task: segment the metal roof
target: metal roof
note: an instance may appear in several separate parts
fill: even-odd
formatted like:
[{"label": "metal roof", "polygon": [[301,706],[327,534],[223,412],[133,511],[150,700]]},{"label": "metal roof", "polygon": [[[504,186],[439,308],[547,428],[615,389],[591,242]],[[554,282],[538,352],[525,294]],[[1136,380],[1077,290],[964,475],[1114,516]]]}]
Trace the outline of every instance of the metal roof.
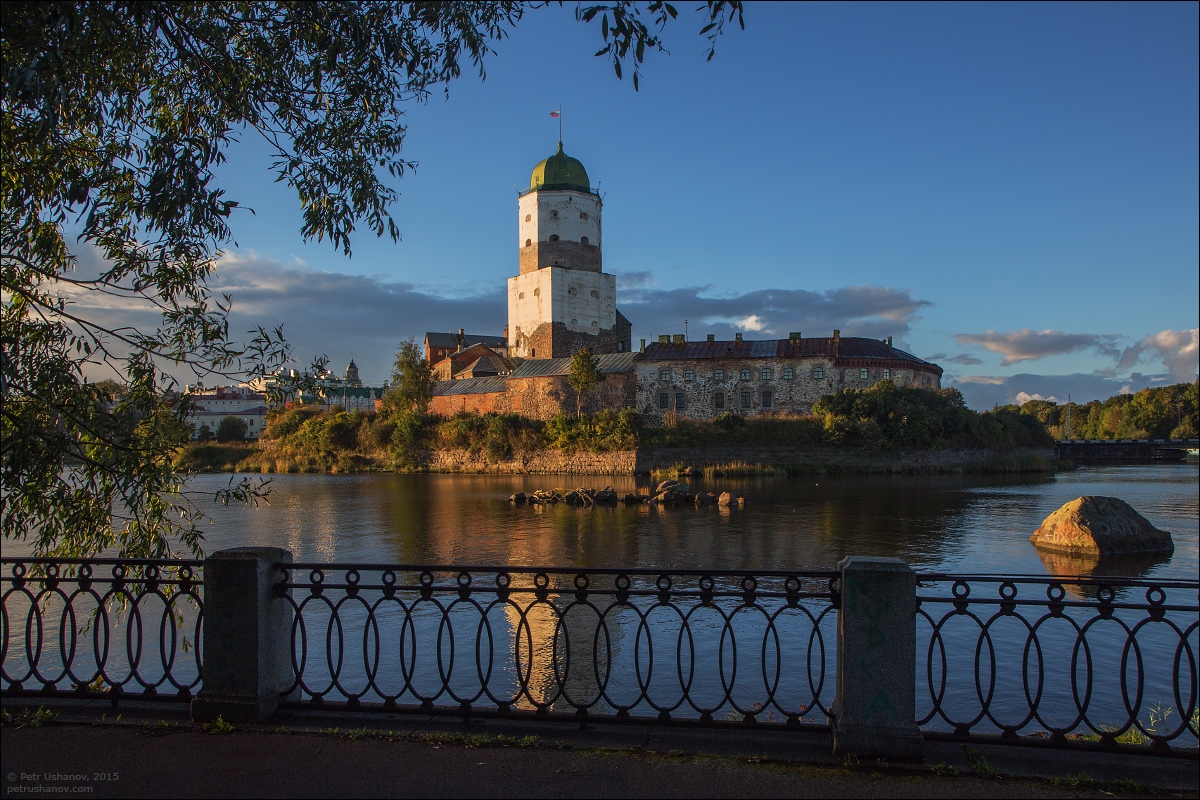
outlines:
[{"label": "metal roof", "polygon": [[506,378],[494,377],[480,377],[446,381],[440,381],[435,384],[433,391],[433,396],[443,396],[494,393],[503,393],[506,389]]},{"label": "metal roof", "polygon": [[[527,360],[520,364],[509,374],[509,378],[520,378],[554,376],[564,376],[569,373],[571,358],[558,358],[556,359],[541,359]],[[632,371],[635,353],[629,352],[623,352],[596,356],[598,366],[601,372],[606,374]]]},{"label": "metal roof", "polygon": [[665,344],[656,342],[648,344],[644,353],[635,354],[638,361],[765,358],[812,357],[851,359],[871,359],[912,362],[940,369],[937,365],[923,360],[879,340],[859,337],[842,337],[836,350],[832,336],[800,339],[721,341],[703,341]]}]

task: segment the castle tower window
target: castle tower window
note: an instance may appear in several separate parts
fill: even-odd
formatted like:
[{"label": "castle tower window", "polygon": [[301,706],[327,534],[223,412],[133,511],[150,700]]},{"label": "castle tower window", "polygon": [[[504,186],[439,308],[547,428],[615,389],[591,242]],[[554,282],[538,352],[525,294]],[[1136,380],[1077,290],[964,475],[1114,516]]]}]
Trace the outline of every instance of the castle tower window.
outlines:
[{"label": "castle tower window", "polygon": [[783,369],[783,379],[788,381],[793,380],[793,370],[790,366]]},{"label": "castle tower window", "polygon": [[868,380],[868,369],[864,367],[865,368],[860,368],[859,372],[859,376],[860,380]]},{"label": "castle tower window", "polygon": [[585,212],[580,212],[580,219],[585,221],[588,220],[588,214]]},{"label": "castle tower window", "polygon": [[694,374],[694,370],[690,369],[684,369],[684,381],[694,381],[695,377]]},{"label": "castle tower window", "polygon": [[773,380],[773,370],[770,368],[764,368],[761,372],[761,376],[762,380]]},{"label": "castle tower window", "polygon": [[525,242],[525,247],[531,246],[532,242],[530,238],[527,238]]},{"label": "castle tower window", "polygon": [[555,242],[559,241],[560,237],[556,234],[551,234],[548,241]]},{"label": "castle tower window", "polygon": [[659,409],[669,409],[669,394],[664,392],[659,394]]},{"label": "castle tower window", "polygon": [[751,408],[751,392],[747,390],[741,392],[741,406],[743,409],[747,409]]},{"label": "castle tower window", "polygon": [[823,378],[823,368],[819,367],[813,368],[813,379],[819,380]]},{"label": "castle tower window", "polygon": [[713,375],[714,381],[723,382],[725,378],[723,369],[715,369]]},{"label": "castle tower window", "polygon": [[725,407],[725,397],[724,393],[716,393],[714,396],[714,407],[719,410],[723,410]]},{"label": "castle tower window", "polygon": [[531,220],[531,214],[527,214],[525,217],[525,221],[528,222],[532,221]]},{"label": "castle tower window", "polygon": [[584,236],[580,238],[580,243],[585,245],[589,244],[589,242],[588,237]]},{"label": "castle tower window", "polygon": [[550,215],[552,219],[558,219],[559,215],[557,210],[553,210]]},{"label": "castle tower window", "polygon": [[763,408],[768,408],[772,407],[772,393],[769,391],[763,391],[761,398],[761,403]]},{"label": "castle tower window", "polygon": [[523,299],[525,298],[525,294],[524,292],[520,292],[519,295],[519,299]]},{"label": "castle tower window", "polygon": [[743,369],[740,373],[740,379],[744,381],[750,380],[751,374],[749,369]]},{"label": "castle tower window", "polygon": [[882,369],[882,380],[890,380],[891,376],[890,375],[890,369]]},{"label": "castle tower window", "polygon": [[670,370],[664,370],[666,369],[660,371],[659,376],[660,381],[666,382],[671,380],[671,374]]}]

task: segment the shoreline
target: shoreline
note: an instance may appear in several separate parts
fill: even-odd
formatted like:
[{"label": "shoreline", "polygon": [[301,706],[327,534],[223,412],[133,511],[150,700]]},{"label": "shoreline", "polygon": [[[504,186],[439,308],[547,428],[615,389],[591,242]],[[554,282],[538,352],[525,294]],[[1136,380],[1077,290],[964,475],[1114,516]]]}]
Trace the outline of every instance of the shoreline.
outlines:
[{"label": "shoreline", "polygon": [[856,449],[772,446],[643,448],[602,452],[545,450],[517,452],[506,458],[491,458],[484,450],[448,449],[420,451],[408,465],[397,466],[381,452],[378,456],[344,455],[324,465],[312,459],[301,459],[244,444],[191,446],[181,454],[179,463],[197,473],[227,472],[272,474],[295,473],[330,474],[428,472],[446,474],[545,474],[687,476],[731,477],[854,474],[962,474],[1051,473],[1074,468],[1072,463],[1054,459],[1054,448],[907,450],[864,452]]}]

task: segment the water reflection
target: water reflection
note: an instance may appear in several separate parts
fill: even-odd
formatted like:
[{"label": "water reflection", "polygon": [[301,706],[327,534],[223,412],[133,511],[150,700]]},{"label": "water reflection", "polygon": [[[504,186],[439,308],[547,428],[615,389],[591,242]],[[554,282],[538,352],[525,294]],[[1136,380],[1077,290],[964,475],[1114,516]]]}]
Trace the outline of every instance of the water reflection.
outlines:
[{"label": "water reflection", "polygon": [[[620,493],[637,490],[637,481],[630,476],[276,475],[269,508],[213,507],[214,524],[207,528],[206,550],[258,544],[288,547],[299,560],[405,563],[547,565],[571,568],[636,567],[738,569],[830,569],[848,555],[896,556],[920,570],[1010,574],[1056,574],[1070,569],[1063,561],[1045,561],[1027,540],[1048,513],[1082,494],[1113,494],[1126,500],[1158,527],[1171,531],[1177,550],[1168,559],[1117,567],[1136,575],[1193,578],[1199,567],[1198,473],[1194,465],[1083,469],[1054,476],[872,476],[696,480],[696,489],[741,491],[747,498],[746,509],[635,506],[625,507],[514,506],[505,500],[510,493],[541,488],[612,485]],[[223,476],[198,476],[192,488],[209,493],[228,481]],[[1093,574],[1099,566],[1080,564],[1073,569]]]}]

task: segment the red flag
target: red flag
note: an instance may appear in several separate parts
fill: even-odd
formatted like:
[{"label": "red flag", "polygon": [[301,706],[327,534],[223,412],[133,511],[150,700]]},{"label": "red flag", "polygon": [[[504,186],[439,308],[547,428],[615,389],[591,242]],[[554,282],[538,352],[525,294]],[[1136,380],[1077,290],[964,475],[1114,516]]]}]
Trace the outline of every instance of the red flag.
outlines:
[{"label": "red flag", "polygon": [[557,111],[553,111],[549,113],[552,118],[559,118],[561,113]]}]

